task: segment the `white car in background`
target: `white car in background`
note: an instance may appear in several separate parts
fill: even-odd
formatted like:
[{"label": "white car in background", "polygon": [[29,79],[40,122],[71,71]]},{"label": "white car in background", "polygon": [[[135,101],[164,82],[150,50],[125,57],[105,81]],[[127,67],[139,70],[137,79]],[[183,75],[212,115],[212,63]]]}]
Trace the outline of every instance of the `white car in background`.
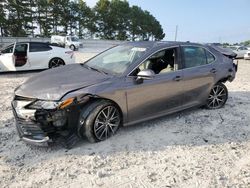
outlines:
[{"label": "white car in background", "polygon": [[36,42],[19,42],[10,45],[0,51],[0,72],[16,71],[33,70],[52,68],[68,64],[75,63],[73,51],[72,50],[54,46],[48,43]]},{"label": "white car in background", "polygon": [[64,47],[68,47],[72,50],[74,50],[72,51],[78,50],[78,49],[83,47],[83,44],[80,42],[78,37],[76,36],[64,36],[56,35],[52,35],[51,38],[51,44],[57,44],[59,46]]},{"label": "white car in background", "polygon": [[244,58],[246,60],[250,60],[250,50],[249,50],[245,53]]},{"label": "white car in background", "polygon": [[234,51],[237,55],[236,58],[239,59],[244,58],[245,54],[249,51],[247,47],[243,46],[230,46],[229,48],[233,50],[233,53]]}]

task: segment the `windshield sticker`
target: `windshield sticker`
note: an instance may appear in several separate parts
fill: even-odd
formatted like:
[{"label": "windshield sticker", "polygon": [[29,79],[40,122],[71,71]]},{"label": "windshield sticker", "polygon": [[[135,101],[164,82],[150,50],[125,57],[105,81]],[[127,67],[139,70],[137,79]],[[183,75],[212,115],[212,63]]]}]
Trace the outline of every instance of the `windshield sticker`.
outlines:
[{"label": "windshield sticker", "polygon": [[138,51],[142,52],[146,51],[146,48],[143,48],[135,47],[130,50],[134,51]]}]

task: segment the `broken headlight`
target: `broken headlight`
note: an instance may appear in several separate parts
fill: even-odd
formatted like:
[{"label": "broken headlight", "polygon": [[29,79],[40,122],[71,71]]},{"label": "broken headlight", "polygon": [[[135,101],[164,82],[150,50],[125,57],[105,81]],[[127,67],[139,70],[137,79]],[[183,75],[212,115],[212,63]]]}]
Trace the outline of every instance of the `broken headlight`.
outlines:
[{"label": "broken headlight", "polygon": [[29,109],[45,109],[49,110],[56,109],[60,104],[60,102],[50,101],[46,101],[38,100],[34,102],[27,106]]},{"label": "broken headlight", "polygon": [[30,109],[40,109],[51,110],[56,109],[58,108],[63,109],[67,107],[73,103],[74,102],[74,98],[70,98],[60,102],[52,101],[48,101],[38,100],[34,102],[27,106]]}]

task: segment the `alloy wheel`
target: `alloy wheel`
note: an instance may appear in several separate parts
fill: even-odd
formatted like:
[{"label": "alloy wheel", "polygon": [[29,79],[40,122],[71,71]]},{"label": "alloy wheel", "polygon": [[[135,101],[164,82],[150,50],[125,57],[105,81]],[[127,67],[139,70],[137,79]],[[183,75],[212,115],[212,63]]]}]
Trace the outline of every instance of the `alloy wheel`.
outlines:
[{"label": "alloy wheel", "polygon": [[220,85],[219,84],[215,85],[211,91],[209,96],[207,100],[207,107],[211,109],[216,109],[222,107],[225,103],[227,99],[227,90],[224,85]]},{"label": "alloy wheel", "polygon": [[64,63],[61,59],[57,58],[53,59],[52,59],[50,63],[50,68],[54,68],[58,67],[62,65],[64,65]]},{"label": "alloy wheel", "polygon": [[94,133],[97,139],[101,141],[106,139],[115,134],[119,127],[121,121],[120,118],[120,114],[116,107],[112,106],[107,106],[100,111],[97,116],[94,123]]}]

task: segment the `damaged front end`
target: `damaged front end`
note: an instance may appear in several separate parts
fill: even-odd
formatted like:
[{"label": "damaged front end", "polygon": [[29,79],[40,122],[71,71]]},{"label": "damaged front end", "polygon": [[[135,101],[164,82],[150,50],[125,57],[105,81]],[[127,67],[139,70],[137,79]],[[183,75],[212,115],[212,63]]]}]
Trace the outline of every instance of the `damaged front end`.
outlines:
[{"label": "damaged front end", "polygon": [[[55,141],[58,138],[64,138],[66,145],[70,145],[66,142],[73,142],[77,139],[76,134],[80,109],[89,99],[89,96],[81,97],[81,101],[78,100],[78,98],[70,98],[63,101],[48,101],[15,96],[12,102],[12,107],[16,122],[16,127],[19,135],[22,140],[33,145],[46,146],[51,142]],[[73,134],[76,137],[72,137]]]}]

